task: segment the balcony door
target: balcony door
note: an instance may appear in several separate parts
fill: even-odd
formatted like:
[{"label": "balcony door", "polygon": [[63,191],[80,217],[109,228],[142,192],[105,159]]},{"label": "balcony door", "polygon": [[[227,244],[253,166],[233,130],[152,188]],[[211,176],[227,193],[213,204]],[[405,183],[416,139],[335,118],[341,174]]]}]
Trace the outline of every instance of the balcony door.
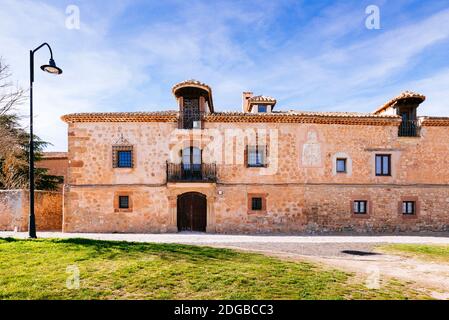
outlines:
[{"label": "balcony door", "polygon": [[182,172],[184,178],[194,179],[196,178],[201,179],[201,174],[202,152],[200,148],[194,147],[188,147],[183,149],[182,154],[182,168],[183,174]]}]

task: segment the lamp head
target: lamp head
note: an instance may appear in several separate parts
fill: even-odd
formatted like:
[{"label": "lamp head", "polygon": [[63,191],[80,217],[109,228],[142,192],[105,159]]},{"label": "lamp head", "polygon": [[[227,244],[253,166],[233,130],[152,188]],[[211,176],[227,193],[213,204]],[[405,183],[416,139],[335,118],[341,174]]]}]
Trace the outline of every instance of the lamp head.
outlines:
[{"label": "lamp head", "polygon": [[55,62],[51,57],[48,65],[42,65],[41,68],[44,71],[52,74],[56,74],[57,75],[62,74],[62,69],[56,66]]}]

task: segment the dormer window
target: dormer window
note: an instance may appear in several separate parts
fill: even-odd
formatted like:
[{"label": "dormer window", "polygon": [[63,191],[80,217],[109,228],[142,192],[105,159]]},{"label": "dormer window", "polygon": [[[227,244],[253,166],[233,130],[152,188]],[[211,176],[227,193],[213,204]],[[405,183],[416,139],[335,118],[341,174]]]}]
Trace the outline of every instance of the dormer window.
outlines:
[{"label": "dormer window", "polygon": [[202,129],[202,123],[203,115],[207,113],[214,113],[212,98],[212,93],[209,86],[196,80],[187,80],[175,85],[172,90],[178,102],[179,108],[179,129]]},{"label": "dormer window", "polygon": [[375,111],[374,114],[381,115],[397,115],[401,117],[401,123],[398,130],[398,137],[420,137],[420,124],[417,118],[417,109],[420,104],[425,101],[426,97],[423,95],[414,92],[406,91],[398,96],[392,99]]},{"label": "dormer window", "polygon": [[267,105],[258,105],[258,113],[266,113],[268,109]]},{"label": "dormer window", "polygon": [[276,101],[273,97],[259,95],[254,97],[252,92],[243,92],[242,101],[242,108],[243,112],[248,113],[271,113],[276,103]]}]

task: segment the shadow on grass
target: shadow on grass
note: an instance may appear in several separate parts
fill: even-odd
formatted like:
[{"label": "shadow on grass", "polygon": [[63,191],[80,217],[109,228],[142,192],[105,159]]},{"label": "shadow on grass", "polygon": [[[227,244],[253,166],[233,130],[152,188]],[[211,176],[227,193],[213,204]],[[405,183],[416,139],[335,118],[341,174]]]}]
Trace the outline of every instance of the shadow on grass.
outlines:
[{"label": "shadow on grass", "polygon": [[103,257],[112,258],[116,256],[122,255],[143,254],[141,253],[158,255],[163,259],[186,259],[195,261],[216,259],[217,260],[229,260],[234,259],[240,256],[244,257],[246,254],[227,249],[198,246],[179,244],[149,243],[145,243],[121,241],[110,241],[86,239],[82,238],[58,239],[40,239],[34,240],[26,239],[2,238],[0,242],[12,243],[13,242],[27,244],[32,244],[38,246],[45,243],[51,243],[64,246],[64,250],[83,251],[89,252],[89,258]]}]

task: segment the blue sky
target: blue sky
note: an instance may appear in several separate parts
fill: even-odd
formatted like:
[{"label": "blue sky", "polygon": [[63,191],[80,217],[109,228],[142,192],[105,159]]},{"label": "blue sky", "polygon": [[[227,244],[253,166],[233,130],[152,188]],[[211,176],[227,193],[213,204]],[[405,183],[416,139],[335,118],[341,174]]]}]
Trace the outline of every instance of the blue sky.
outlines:
[{"label": "blue sky", "polygon": [[[242,90],[272,96],[278,99],[277,110],[361,111],[368,112],[405,90],[419,91],[429,98],[420,108],[420,115],[449,115],[449,0],[441,1],[213,1],[54,1],[0,0],[0,56],[10,64],[18,85],[28,86],[28,52],[45,40],[52,45],[56,61],[65,71],[59,78],[37,71],[35,87],[36,124],[37,134],[54,145],[48,150],[66,150],[66,125],[58,118],[63,114],[75,112],[114,111],[141,111],[177,109],[170,89],[177,82],[192,78],[208,83],[213,89],[216,110],[240,110]],[[370,30],[365,27],[367,5],[377,5],[380,9],[380,30]],[[77,5],[80,11],[80,29],[66,29],[67,5]],[[42,50],[36,55],[37,65],[47,62],[49,54]],[[18,110],[27,115],[27,105]]]}]

